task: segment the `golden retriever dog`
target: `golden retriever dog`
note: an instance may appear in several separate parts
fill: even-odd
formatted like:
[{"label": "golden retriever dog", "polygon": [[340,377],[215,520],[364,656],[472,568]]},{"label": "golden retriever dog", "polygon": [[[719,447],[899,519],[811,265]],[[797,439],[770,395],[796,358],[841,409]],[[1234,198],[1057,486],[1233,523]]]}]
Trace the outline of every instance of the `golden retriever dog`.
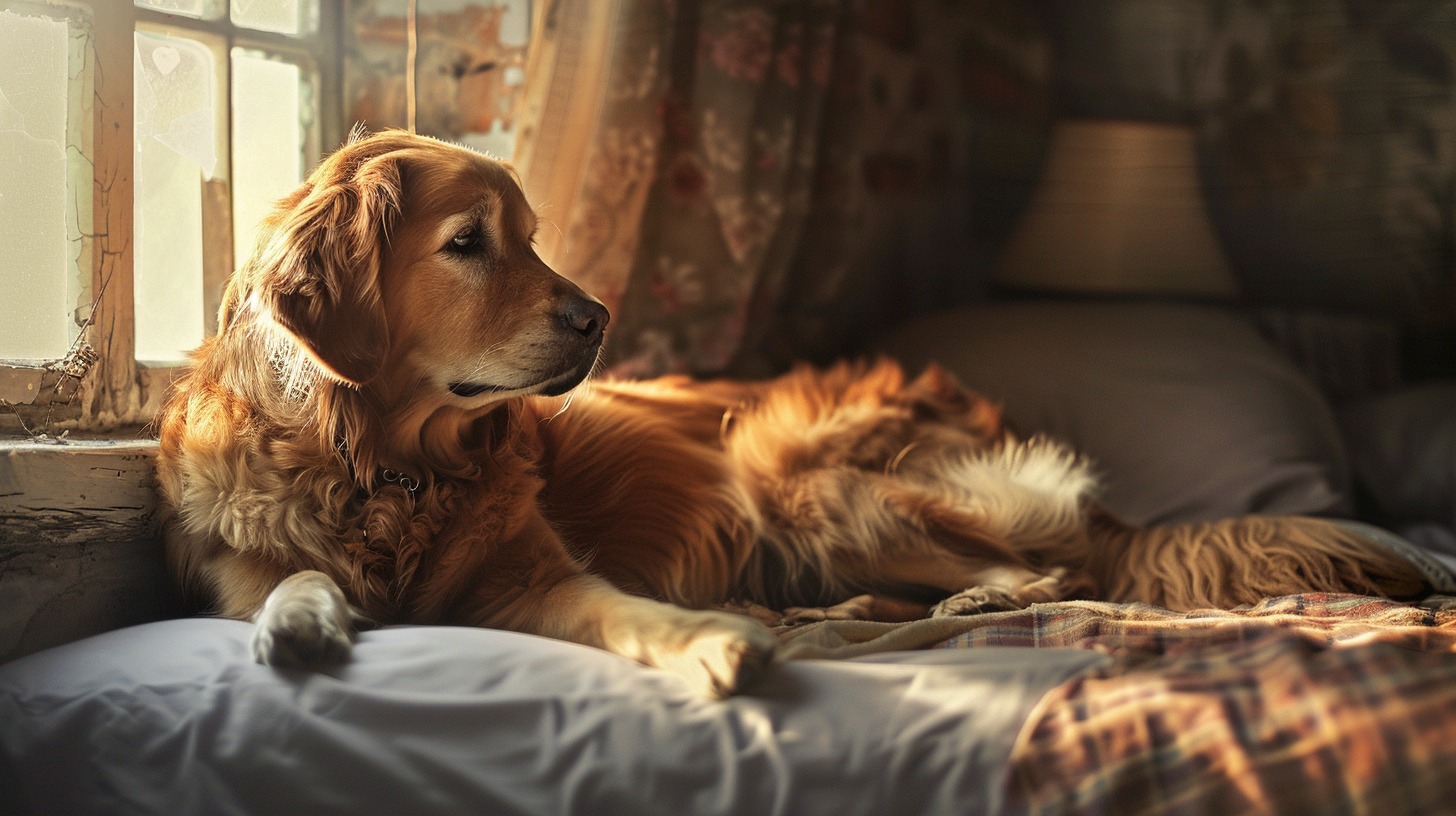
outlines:
[{"label": "golden retriever dog", "polygon": [[215,614],[255,621],[254,655],[267,664],[313,668],[346,658],[358,626],[375,623],[458,624],[516,630],[588,644],[676,673],[705,695],[733,694],[763,672],[777,640],[759,619],[723,610],[730,603],[784,611],[792,621],[845,617],[894,619],[1006,609],[1076,596],[1141,601],[1182,609],[1235,604],[1298,589],[1417,595],[1424,585],[1417,571],[1314,519],[1257,519],[1149,530],[1131,529],[1097,508],[1089,464],[1053,440],[1015,438],[994,405],[935,367],[912,379],[886,361],[799,369],[767,383],[698,382],[683,378],[582,384],[597,365],[609,316],[604,306],[543,264],[531,247],[538,221],[508,167],[464,148],[397,131],[353,139],[319,166],[270,216],[255,250],[226,286],[217,334],[201,347],[161,413],[159,475],[169,562],[184,588]]}]

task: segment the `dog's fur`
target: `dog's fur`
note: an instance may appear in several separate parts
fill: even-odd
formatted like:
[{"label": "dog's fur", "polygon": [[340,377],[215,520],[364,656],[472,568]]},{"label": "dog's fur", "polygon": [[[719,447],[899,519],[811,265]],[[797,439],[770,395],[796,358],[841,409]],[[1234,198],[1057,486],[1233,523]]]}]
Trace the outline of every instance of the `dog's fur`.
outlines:
[{"label": "dog's fur", "polygon": [[390,131],[350,141],[277,206],[254,253],[226,287],[217,336],[204,343],[161,414],[160,476],[169,559],[183,586],[219,615],[256,620],[255,653],[265,663],[314,666],[347,656],[354,629],[364,621],[461,624],[508,628],[595,645],[678,673],[707,694],[733,693],[770,660],[776,640],[757,620],[713,609],[737,601],[788,612],[796,620],[843,616],[897,618],[1009,608],[1081,595],[1186,608],[1235,604],[1301,588],[1411,595],[1423,589],[1416,571],[1314,520],[1242,520],[1204,528],[1135,530],[1097,509],[1089,465],[1052,440],[1018,440],[1003,427],[998,409],[935,366],[911,381],[891,362],[799,369],[771,382],[594,382],[566,396],[597,364],[606,309],[543,264],[531,249],[536,220],[509,168],[466,149]]}]

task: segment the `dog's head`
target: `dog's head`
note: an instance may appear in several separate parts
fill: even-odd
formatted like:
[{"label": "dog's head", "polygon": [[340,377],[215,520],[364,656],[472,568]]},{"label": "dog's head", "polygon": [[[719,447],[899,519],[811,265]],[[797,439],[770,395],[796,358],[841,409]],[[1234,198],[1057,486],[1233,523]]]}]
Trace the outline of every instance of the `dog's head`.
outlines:
[{"label": "dog's head", "polygon": [[398,131],[354,139],[323,162],[266,222],[256,252],[229,284],[221,320],[224,331],[240,309],[250,306],[283,329],[326,375],[351,385],[405,383],[415,399],[470,409],[526,394],[562,394],[581,382],[593,370],[609,315],[603,305],[543,264],[532,247],[537,221],[509,167],[462,147]]}]

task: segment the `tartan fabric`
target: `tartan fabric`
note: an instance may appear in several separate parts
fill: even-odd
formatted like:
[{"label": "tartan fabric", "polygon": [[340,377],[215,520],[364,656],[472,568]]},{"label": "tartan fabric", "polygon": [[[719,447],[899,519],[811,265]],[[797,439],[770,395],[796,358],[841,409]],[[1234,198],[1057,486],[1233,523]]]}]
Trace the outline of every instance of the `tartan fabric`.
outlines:
[{"label": "tartan fabric", "polygon": [[945,643],[944,647],[994,645],[1091,647],[1115,657],[1109,668],[1069,681],[1046,695],[1022,728],[1008,769],[1007,814],[1241,814],[1245,813],[1396,814],[1456,813],[1456,612],[1358,596],[1309,594],[1277,598],[1241,610],[1176,613],[1140,605],[1072,601],[988,616],[985,625]]}]

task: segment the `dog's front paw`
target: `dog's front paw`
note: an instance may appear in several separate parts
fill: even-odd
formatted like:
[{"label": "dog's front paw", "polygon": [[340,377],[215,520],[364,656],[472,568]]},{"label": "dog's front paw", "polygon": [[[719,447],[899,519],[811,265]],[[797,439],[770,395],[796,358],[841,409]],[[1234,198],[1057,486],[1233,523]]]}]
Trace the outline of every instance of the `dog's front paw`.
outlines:
[{"label": "dog's front paw", "polygon": [[720,699],[742,691],[762,677],[772,663],[777,645],[776,639],[761,623],[738,615],[684,610],[675,632],[668,633],[666,639],[649,650],[652,654],[646,662],[671,671],[682,677],[700,694]]},{"label": "dog's front paw", "polygon": [[318,669],[346,661],[352,649],[352,614],[346,599],[332,580],[318,572],[303,572],[289,577],[272,592],[256,617],[252,643],[253,656],[258,662],[273,666],[308,669]]},{"label": "dog's front paw", "polygon": [[290,607],[259,621],[252,638],[252,651],[257,662],[273,666],[295,668],[314,669],[338,664],[348,659],[352,646],[350,633],[329,616],[313,609]]}]

